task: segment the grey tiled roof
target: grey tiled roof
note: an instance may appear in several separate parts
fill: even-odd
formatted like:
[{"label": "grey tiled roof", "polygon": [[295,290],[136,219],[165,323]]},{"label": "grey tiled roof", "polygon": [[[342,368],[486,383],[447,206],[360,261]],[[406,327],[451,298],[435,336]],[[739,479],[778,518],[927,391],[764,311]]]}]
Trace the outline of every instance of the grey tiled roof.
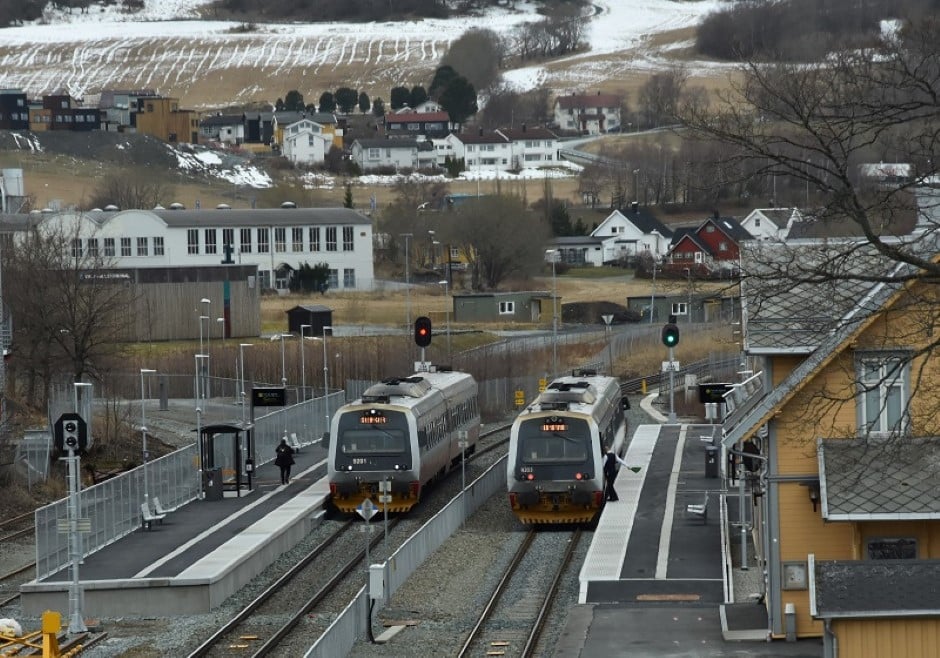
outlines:
[{"label": "grey tiled roof", "polygon": [[823,518],[831,521],[919,519],[940,519],[940,438],[919,438],[901,437],[893,439],[832,439],[819,441],[818,452],[822,509]]},{"label": "grey tiled roof", "polygon": [[846,617],[887,617],[940,614],[940,560],[861,560],[857,561],[816,561],[811,576],[815,591],[815,615],[823,618]]}]

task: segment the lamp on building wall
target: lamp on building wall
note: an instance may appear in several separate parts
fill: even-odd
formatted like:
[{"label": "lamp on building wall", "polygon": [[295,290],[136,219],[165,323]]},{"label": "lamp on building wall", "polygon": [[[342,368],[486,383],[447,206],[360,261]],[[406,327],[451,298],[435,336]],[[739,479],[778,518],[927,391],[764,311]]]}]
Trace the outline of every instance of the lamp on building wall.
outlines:
[{"label": "lamp on building wall", "polygon": [[814,514],[817,510],[817,506],[820,500],[820,484],[818,480],[813,480],[802,484],[807,487],[809,499],[813,507]]}]

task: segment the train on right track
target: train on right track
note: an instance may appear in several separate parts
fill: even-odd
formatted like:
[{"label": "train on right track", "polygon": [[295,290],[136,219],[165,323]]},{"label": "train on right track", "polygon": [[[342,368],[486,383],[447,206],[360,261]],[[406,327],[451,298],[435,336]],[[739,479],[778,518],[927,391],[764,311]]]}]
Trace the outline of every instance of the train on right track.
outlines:
[{"label": "train on right track", "polygon": [[626,449],[628,401],[622,393],[618,379],[582,369],[554,380],[518,414],[511,428],[507,465],[507,481],[509,501],[513,512],[523,524],[593,523],[605,504],[604,456],[608,447],[622,456]]}]

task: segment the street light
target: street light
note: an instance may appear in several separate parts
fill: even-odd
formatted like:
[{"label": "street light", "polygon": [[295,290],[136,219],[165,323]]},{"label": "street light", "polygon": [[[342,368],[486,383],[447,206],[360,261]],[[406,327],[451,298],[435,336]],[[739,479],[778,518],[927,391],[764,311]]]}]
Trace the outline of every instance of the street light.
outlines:
[{"label": "street light", "polygon": [[240,361],[240,397],[242,408],[242,420],[244,425],[246,418],[246,396],[245,385],[244,362],[244,348],[253,346],[253,344],[244,343],[240,343],[239,347]]},{"label": "street light", "polygon": [[452,303],[448,296],[448,287],[449,283],[446,279],[438,281],[438,284],[444,286],[444,294],[446,302],[445,310],[446,312],[446,326],[447,344],[448,364],[451,360],[451,343],[450,320],[450,310]]},{"label": "street light", "polygon": [[692,295],[691,272],[691,268],[683,268],[683,270],[686,274],[687,278],[688,300],[687,312],[688,318],[688,322],[691,323],[692,321]]},{"label": "street light", "polygon": [[140,369],[141,391],[141,419],[143,471],[143,484],[144,502],[149,506],[148,472],[147,465],[148,459],[147,436],[147,432],[145,406],[145,395],[144,378],[145,374],[151,374],[157,371],[153,369],[145,369]]},{"label": "street light", "polygon": [[327,347],[326,336],[327,338],[327,330],[332,331],[332,326],[324,326],[322,329],[323,353],[324,393],[324,399],[326,423],[326,432],[329,432],[330,428],[330,424],[329,401],[328,397],[329,391],[328,366]]},{"label": "street light", "polygon": [[306,402],[306,391],[305,368],[305,354],[304,347],[305,329],[309,329],[313,325],[307,324],[302,324],[300,327],[300,345],[301,363],[302,385],[302,400]]},{"label": "street light", "polygon": [[[196,360],[199,367],[198,374],[199,383],[197,387],[198,392],[197,397],[201,399],[206,397],[207,390],[208,361]],[[203,331],[203,321],[206,320],[206,333],[208,333],[208,323],[209,317],[205,315],[199,315],[200,335],[200,348],[199,355],[208,359],[208,349],[204,350]],[[208,337],[205,344],[206,349],[208,344]]]},{"label": "street light", "polygon": [[286,388],[287,381],[286,374],[285,344],[284,339],[288,337],[292,337],[292,334],[288,333],[279,333],[271,337],[271,342],[280,338],[281,346],[281,354],[282,376],[281,381],[282,387]]},{"label": "street light", "polygon": [[554,377],[557,373],[557,327],[558,323],[557,306],[557,289],[556,270],[555,263],[558,250],[554,249],[548,249],[545,253],[550,256],[552,267],[552,290],[553,312],[553,319],[552,323],[553,331],[552,345],[553,349],[552,376]]},{"label": "street light", "polygon": [[225,346],[225,337],[226,339],[225,330],[225,317],[218,317],[216,320],[220,328],[220,334],[223,350]]},{"label": "street light", "polygon": [[211,365],[209,357],[211,353],[210,344],[211,343],[210,336],[211,332],[209,323],[211,318],[210,310],[211,300],[207,298],[202,298],[201,303],[205,305],[206,335],[206,340],[205,353],[207,357],[205,364],[205,376],[206,380],[204,385],[203,392],[205,397],[210,397],[211,393],[209,384],[211,375],[210,374]]}]

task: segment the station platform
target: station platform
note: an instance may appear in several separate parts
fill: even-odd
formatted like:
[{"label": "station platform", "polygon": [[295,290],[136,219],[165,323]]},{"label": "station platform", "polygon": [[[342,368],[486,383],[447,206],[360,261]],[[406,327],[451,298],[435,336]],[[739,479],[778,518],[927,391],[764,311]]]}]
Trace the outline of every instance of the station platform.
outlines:
[{"label": "station platform", "polygon": [[[265,569],[279,555],[295,546],[320,520],[329,490],[326,478],[326,451],[313,443],[295,454],[291,483],[281,486],[279,469],[270,462],[256,469],[251,491],[227,492],[221,500],[196,500],[170,512],[162,522],[153,524],[149,530],[143,527],[84,558],[78,572],[84,599],[82,610],[89,617],[164,616],[204,613],[215,607]],[[20,587],[23,614],[37,617],[47,609],[67,609],[72,575],[70,568]]]}]

